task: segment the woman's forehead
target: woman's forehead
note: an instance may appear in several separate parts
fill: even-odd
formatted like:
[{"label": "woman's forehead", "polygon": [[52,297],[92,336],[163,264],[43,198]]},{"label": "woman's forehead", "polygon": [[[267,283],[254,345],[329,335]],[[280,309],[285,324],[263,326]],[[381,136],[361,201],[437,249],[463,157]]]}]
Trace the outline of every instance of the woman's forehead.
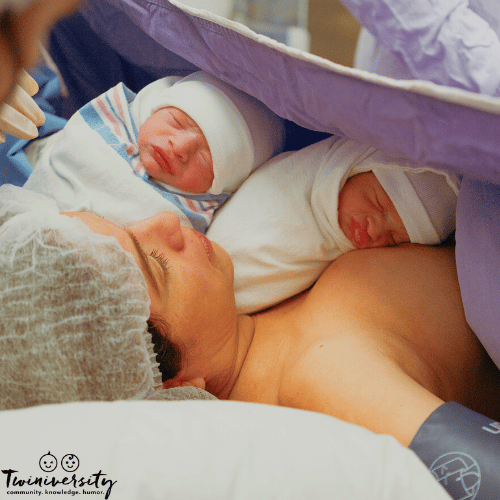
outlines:
[{"label": "woman's forehead", "polygon": [[121,227],[96,214],[88,212],[69,212],[64,214],[69,216],[78,218],[94,232],[98,234],[114,237],[123,250],[131,254],[149,286],[152,285],[155,292],[159,295],[159,290],[155,276],[150,264],[147,254],[138,240],[130,230]]},{"label": "woman's forehead", "polygon": [[88,212],[63,212],[62,214],[73,218],[77,218],[83,222],[90,230],[97,234],[113,237],[117,240],[120,246],[126,251],[134,255],[133,249],[134,247],[130,237],[125,229],[94,213]]},{"label": "woman's forehead", "polygon": [[84,211],[80,211],[76,212],[61,212],[61,214],[74,218],[78,218],[87,225],[91,229],[96,231],[93,232],[100,232],[99,229],[104,230],[105,228],[114,229],[114,228],[121,229],[120,227],[99,215],[92,212]]}]

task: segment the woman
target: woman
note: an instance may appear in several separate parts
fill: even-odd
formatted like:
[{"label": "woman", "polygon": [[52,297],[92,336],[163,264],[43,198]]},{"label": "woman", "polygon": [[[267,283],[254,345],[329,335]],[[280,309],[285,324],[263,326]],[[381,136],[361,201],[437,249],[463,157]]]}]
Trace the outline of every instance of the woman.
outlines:
[{"label": "woman", "polygon": [[[146,280],[151,301],[150,320],[163,340],[157,349],[165,387],[192,386],[204,389],[221,399],[230,399],[293,407],[325,413],[365,427],[375,432],[391,434],[407,447],[427,417],[446,401],[455,401],[480,413],[498,418],[500,375],[465,321],[456,275],[452,248],[408,246],[352,252],[333,262],[310,290],[272,309],[250,316],[236,314],[233,287],[233,269],[228,253],[196,231],[180,226],[178,217],[167,211],[123,229],[91,213],[66,213],[83,221],[93,232],[116,238],[123,249],[132,254]],[[181,354],[174,365],[161,359],[162,348],[170,355],[172,342]]]}]

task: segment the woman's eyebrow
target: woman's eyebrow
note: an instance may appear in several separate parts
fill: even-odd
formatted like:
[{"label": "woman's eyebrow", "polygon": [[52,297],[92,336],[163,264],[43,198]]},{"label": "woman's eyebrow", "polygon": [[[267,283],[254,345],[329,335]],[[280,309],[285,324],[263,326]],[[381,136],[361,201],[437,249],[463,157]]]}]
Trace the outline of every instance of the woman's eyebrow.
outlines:
[{"label": "woman's eyebrow", "polygon": [[125,231],[130,238],[139,257],[140,261],[142,265],[142,269],[146,272],[147,276],[154,286],[157,293],[159,293],[159,289],[157,281],[150,264],[150,261],[147,254],[142,247],[140,243],[133,233],[127,228],[124,228]]}]

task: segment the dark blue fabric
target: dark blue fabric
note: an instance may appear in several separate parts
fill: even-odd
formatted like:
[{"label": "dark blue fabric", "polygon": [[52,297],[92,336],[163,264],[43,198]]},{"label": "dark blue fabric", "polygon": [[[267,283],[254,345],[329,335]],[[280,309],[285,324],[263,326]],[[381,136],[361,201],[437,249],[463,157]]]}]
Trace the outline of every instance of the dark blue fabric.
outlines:
[{"label": "dark blue fabric", "polygon": [[[31,73],[39,85],[39,91],[34,98],[40,108],[44,111],[46,118],[44,125],[39,128],[39,138],[47,136],[63,128],[66,122],[66,120],[58,116],[62,108],[62,99],[60,91],[59,78],[54,72],[45,65],[42,65]],[[23,149],[30,141],[15,138],[11,136],[6,136],[6,142],[0,146],[0,184],[10,183],[21,187],[26,181],[33,169],[26,156]]]},{"label": "dark blue fabric", "polygon": [[136,92],[148,84],[164,75],[163,71],[156,71],[133,64],[124,58],[114,50],[94,32],[81,14],[76,14],[57,23],[52,32],[50,40],[50,54],[60,71],[70,96],[64,99],[61,116],[68,119],[81,107],[99,95],[105,92],[120,82],[124,83],[127,87]]},{"label": "dark blue fabric", "polygon": [[184,76],[200,68],[158,43],[135,24],[131,20],[123,11],[102,0],[86,0],[82,14],[92,30],[114,50],[121,58],[137,67],[143,68],[155,75],[159,78],[166,75]]}]

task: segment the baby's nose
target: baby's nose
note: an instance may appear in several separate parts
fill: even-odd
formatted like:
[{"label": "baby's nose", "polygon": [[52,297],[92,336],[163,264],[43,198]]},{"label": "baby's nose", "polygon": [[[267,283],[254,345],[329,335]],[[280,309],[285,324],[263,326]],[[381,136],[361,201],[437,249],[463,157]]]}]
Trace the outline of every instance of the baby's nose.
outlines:
[{"label": "baby's nose", "polygon": [[368,233],[372,241],[372,247],[381,247],[389,245],[393,243],[392,238],[391,229],[385,219],[380,217],[375,217],[369,225],[368,229]]},{"label": "baby's nose", "polygon": [[196,136],[193,132],[189,130],[185,130],[175,135],[175,137],[171,138],[171,144],[172,150],[174,154],[180,161],[184,163],[188,161],[190,157],[196,149],[198,145],[198,140]]}]

